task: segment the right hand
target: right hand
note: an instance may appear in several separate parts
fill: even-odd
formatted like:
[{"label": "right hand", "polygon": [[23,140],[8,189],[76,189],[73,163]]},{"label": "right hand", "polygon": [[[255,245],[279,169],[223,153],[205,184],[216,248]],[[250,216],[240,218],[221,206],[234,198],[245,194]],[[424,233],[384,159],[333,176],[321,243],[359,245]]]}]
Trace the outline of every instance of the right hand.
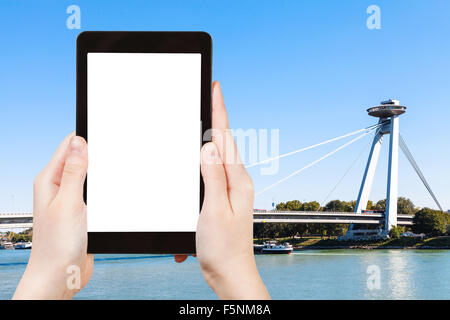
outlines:
[{"label": "right hand", "polygon": [[[221,299],[271,299],[259,275],[254,258],[253,247],[253,209],[254,191],[252,181],[239,158],[238,152],[233,138],[230,132],[227,115],[219,83],[215,81],[213,88],[212,142],[205,144],[201,152],[201,169],[205,187],[205,195],[202,210],[199,218],[196,236],[197,255],[205,280]],[[175,256],[176,262],[182,262],[186,257],[184,256]]]}]

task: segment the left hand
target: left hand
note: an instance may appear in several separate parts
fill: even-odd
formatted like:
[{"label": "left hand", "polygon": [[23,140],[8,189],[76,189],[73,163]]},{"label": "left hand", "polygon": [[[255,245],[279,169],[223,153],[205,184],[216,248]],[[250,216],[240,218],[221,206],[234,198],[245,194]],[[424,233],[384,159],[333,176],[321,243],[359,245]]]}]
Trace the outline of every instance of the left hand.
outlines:
[{"label": "left hand", "polygon": [[83,188],[88,165],[87,142],[82,138],[71,133],[61,144],[47,166],[39,173],[34,182],[33,239],[32,248],[28,265],[12,299],[69,299],[89,282],[93,269],[93,255],[87,255],[87,233],[86,206],[83,200]]}]

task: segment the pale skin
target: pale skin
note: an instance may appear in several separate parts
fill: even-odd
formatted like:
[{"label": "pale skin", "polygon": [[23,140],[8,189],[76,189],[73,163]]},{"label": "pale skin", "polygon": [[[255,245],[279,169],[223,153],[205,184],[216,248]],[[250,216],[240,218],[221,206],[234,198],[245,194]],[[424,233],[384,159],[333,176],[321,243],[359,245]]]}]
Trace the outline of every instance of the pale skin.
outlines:
[{"label": "pale skin", "polygon": [[[253,231],[253,200],[254,194],[252,181],[239,159],[234,141],[231,137],[227,115],[219,83],[215,82],[213,86],[212,120],[213,132],[212,141],[204,145],[201,152],[201,169],[205,187],[205,196],[197,227],[196,240],[197,254],[203,275],[207,283],[221,299],[271,299],[259,275],[254,258],[252,245]],[[93,256],[87,254],[87,239],[86,206],[83,200],[83,185],[88,165],[87,145],[84,139],[71,134],[61,144],[49,163],[35,179],[34,188],[34,212],[33,245],[28,265],[12,299],[70,299],[87,284],[92,274],[93,266]],[[69,266],[79,266],[81,280],[79,289],[69,289],[67,282],[69,275],[68,270]],[[186,259],[187,255],[175,255],[175,261],[182,262]],[[236,157],[238,161],[229,161],[229,154]]]}]

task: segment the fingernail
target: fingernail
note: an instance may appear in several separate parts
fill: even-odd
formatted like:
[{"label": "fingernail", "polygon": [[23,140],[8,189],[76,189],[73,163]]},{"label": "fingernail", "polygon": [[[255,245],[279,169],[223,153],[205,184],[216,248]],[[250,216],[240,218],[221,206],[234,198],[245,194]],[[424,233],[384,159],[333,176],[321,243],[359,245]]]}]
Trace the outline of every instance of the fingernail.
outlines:
[{"label": "fingernail", "polygon": [[209,143],[204,146],[203,158],[204,157],[203,161],[207,164],[213,164],[218,162],[218,151],[214,143]]},{"label": "fingernail", "polygon": [[78,136],[73,136],[70,143],[70,152],[74,153],[78,153],[82,152],[85,144],[85,140],[82,138]]}]

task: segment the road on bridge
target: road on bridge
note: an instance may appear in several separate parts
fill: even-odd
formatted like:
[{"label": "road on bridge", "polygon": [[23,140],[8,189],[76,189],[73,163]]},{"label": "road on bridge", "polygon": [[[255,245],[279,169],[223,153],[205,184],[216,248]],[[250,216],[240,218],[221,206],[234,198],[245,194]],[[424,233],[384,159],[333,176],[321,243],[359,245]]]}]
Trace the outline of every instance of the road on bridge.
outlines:
[{"label": "road on bridge", "polygon": [[[384,224],[384,213],[367,213],[359,214],[351,212],[316,212],[294,211],[268,211],[264,212],[258,211],[254,211],[254,223],[325,223],[348,224]],[[8,213],[6,214],[0,214],[0,229],[27,228],[32,228],[33,216],[31,213]],[[397,215],[397,221],[398,225],[413,225],[413,215]]]}]

